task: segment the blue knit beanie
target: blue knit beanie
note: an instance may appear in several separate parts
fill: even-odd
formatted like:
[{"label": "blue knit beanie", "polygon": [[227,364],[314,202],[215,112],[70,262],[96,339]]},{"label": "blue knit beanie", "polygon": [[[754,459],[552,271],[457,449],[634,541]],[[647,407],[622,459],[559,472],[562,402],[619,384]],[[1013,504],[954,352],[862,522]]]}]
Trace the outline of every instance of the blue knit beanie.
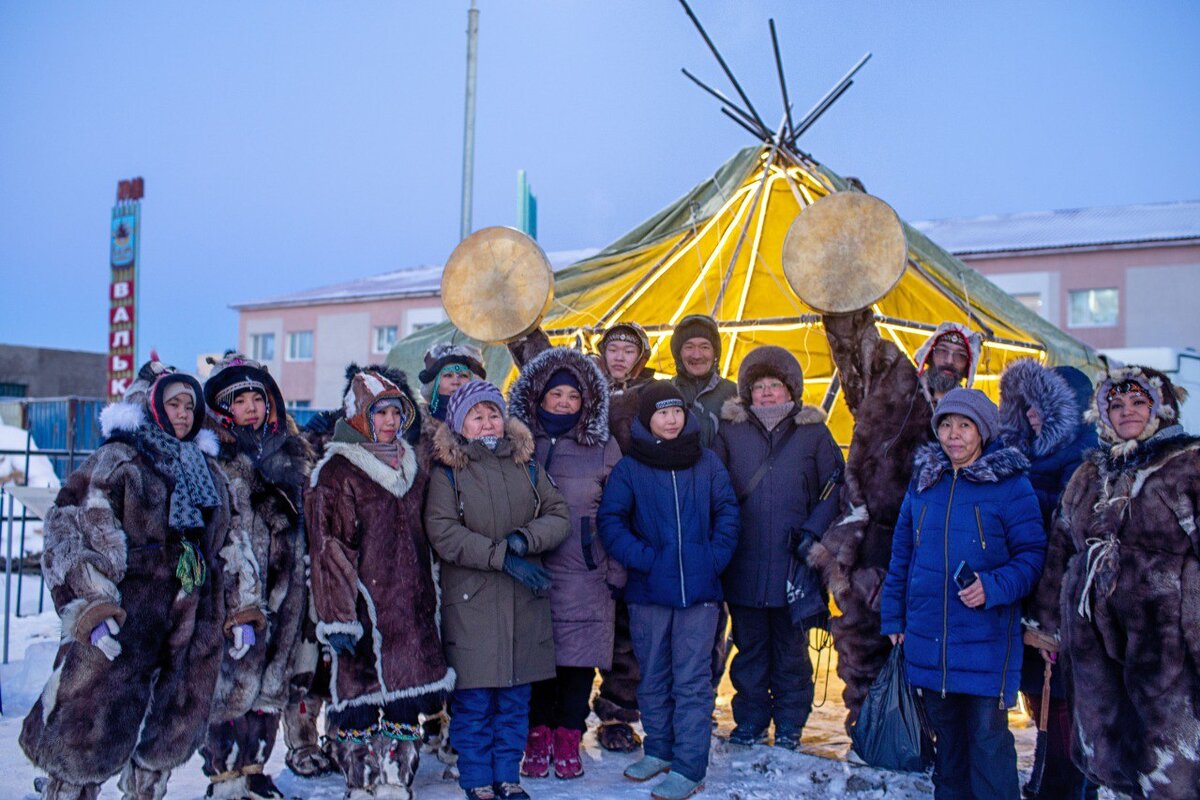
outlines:
[{"label": "blue knit beanie", "polygon": [[502,416],[507,416],[506,405],[500,390],[490,382],[483,380],[477,380],[464,384],[457,389],[448,401],[445,419],[455,433],[461,434],[464,421],[470,409],[479,403],[486,402],[492,403],[499,409]]},{"label": "blue knit beanie", "polygon": [[997,407],[985,393],[977,389],[956,388],[945,394],[937,405],[932,422],[932,427],[936,435],[941,418],[951,414],[958,414],[973,421],[980,433],[984,446],[990,441],[999,428],[999,416]]}]

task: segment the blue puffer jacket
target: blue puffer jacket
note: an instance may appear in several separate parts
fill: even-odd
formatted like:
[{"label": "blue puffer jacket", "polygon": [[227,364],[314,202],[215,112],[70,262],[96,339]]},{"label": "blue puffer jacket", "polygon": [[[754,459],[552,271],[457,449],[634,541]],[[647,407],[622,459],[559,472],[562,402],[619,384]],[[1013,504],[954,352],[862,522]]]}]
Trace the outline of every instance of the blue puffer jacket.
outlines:
[{"label": "blue puffer jacket", "polygon": [[[598,529],[606,551],[627,568],[626,602],[684,608],[706,602],[720,602],[723,598],[719,576],[731,559],[737,544],[739,525],[739,508],[726,470],[712,450],[704,448],[698,463],[684,470],[657,469],[626,455],[610,473],[597,516]],[[652,441],[651,433],[635,418],[632,437]],[[696,431],[695,417],[689,414],[686,431]]]},{"label": "blue puffer jacket", "polygon": [[[999,698],[1007,707],[1015,703],[1022,657],[1020,600],[1036,586],[1045,558],[1046,538],[1037,499],[1025,474],[1029,462],[1018,450],[992,443],[978,460],[956,472],[938,443],[930,443],[917,450],[913,480],[904,500],[894,534],[890,566],[882,594],[882,634],[905,633],[905,658],[908,677],[913,685],[930,690]],[[963,560],[978,574],[986,594],[986,606],[971,610],[958,597],[952,575]]]},{"label": "blue puffer jacket", "polygon": [[[1005,368],[1000,384],[1001,398],[1000,412],[1003,443],[1020,449],[1030,460],[1029,477],[1039,501],[1047,529],[1067,484],[1088,451],[1099,445],[1095,426],[1083,422],[1083,414],[1091,402],[1093,387],[1089,377],[1074,367],[1045,368],[1032,359],[1020,359]],[[1042,431],[1035,436],[1025,414],[1031,406],[1035,407],[1042,418]]]}]

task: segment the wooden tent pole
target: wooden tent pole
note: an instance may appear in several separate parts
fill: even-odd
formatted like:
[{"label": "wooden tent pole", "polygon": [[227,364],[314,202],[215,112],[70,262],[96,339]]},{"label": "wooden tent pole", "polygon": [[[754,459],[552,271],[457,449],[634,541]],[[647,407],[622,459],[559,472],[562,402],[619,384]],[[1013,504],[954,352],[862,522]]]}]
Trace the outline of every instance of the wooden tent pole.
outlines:
[{"label": "wooden tent pole", "polygon": [[769,27],[782,97],[787,122],[788,140],[795,137],[795,129],[791,114],[791,106],[788,93],[774,19],[772,17],[769,21]]},{"label": "wooden tent pole", "polygon": [[786,114],[780,121],[779,130],[774,139],[772,147],[764,166],[750,211],[747,215],[725,274],[720,285],[717,297],[712,309],[711,315],[715,317],[722,305],[726,289],[739,255],[749,228],[750,220],[758,206],[759,201],[768,183],[771,167],[777,154],[786,120]]}]

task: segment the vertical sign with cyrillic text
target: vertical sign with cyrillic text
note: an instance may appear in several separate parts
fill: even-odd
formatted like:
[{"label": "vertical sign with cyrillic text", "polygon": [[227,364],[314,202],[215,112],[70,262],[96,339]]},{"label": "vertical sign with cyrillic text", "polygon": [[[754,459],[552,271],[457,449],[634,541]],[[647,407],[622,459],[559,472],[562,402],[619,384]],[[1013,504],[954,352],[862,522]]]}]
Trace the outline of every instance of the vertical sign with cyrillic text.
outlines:
[{"label": "vertical sign with cyrillic text", "polygon": [[110,401],[119,400],[134,378],[136,371],[137,305],[137,270],[140,239],[140,201],[143,196],[143,178],[119,181],[117,200],[112,212],[110,263],[110,271],[107,383],[107,394]]}]

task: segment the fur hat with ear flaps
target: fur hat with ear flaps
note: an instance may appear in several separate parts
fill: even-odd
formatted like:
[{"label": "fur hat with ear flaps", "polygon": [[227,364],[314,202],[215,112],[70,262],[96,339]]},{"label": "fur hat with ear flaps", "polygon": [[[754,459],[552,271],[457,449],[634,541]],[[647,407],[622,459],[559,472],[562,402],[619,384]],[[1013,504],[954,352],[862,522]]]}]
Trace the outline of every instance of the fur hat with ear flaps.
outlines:
[{"label": "fur hat with ear flaps", "polygon": [[[1163,427],[1179,424],[1180,404],[1187,400],[1187,391],[1182,387],[1175,386],[1165,374],[1150,367],[1130,365],[1111,370],[1098,385],[1091,404],[1084,417],[1086,421],[1096,424],[1100,438],[1111,445],[1111,453],[1115,456],[1127,455],[1135,450],[1140,442],[1148,440]],[[1136,439],[1126,441],[1120,437],[1109,419],[1109,404],[1111,395],[1132,384],[1149,397],[1151,404],[1151,417],[1144,430]]]},{"label": "fur hat with ear flaps", "polygon": [[399,432],[401,437],[415,420],[417,415],[414,403],[407,393],[382,373],[371,370],[360,370],[351,377],[343,402],[345,418],[350,427],[370,441],[376,441],[372,418],[372,410],[376,403],[385,400],[395,400],[403,418]]},{"label": "fur hat with ear flaps", "polygon": [[228,350],[219,360],[209,356],[208,362],[214,366],[204,386],[204,399],[211,413],[227,427],[232,426],[233,418],[229,410],[229,405],[237,395],[245,391],[256,391],[261,393],[266,401],[267,418],[266,423],[268,430],[287,431],[289,419],[281,391],[265,365],[233,350]]}]

